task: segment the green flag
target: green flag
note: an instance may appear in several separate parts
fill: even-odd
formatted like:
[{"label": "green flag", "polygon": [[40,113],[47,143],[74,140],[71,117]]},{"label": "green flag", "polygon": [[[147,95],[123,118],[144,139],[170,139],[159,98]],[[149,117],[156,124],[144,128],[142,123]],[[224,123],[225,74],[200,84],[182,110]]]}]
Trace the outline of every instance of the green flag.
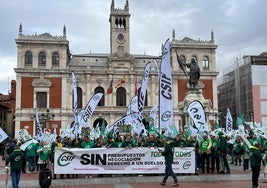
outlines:
[{"label": "green flag", "polygon": [[178,136],[178,132],[175,125],[171,125],[170,127],[170,131],[168,132],[168,136],[172,138],[174,138],[177,134]]},{"label": "green flag", "polygon": [[149,134],[159,135],[158,129],[154,126],[154,124],[149,122],[149,131],[148,129]]},{"label": "green flag", "polygon": [[238,118],[237,116],[236,125],[237,127],[241,125],[244,125],[245,121],[244,115],[242,114],[240,114]]},{"label": "green flag", "polygon": [[105,127],[105,123],[104,119],[102,119],[102,123],[100,127],[100,135],[105,136],[107,136],[105,134],[106,128]]},{"label": "green flag", "polygon": [[214,128],[215,130],[219,128],[220,128],[220,126],[217,120],[216,120],[214,124]]},{"label": "green flag", "polygon": [[188,140],[190,139],[191,133],[190,125],[189,125],[186,131],[185,135],[185,139]]}]

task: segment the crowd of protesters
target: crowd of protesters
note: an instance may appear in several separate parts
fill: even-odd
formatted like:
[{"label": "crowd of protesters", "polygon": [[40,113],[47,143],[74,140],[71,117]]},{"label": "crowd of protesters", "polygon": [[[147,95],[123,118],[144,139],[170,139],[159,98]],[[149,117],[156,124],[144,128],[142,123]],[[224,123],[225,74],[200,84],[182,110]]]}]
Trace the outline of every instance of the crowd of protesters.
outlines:
[{"label": "crowd of protesters", "polygon": [[[211,174],[215,173],[222,174],[231,174],[230,164],[242,166],[244,171],[251,169],[255,177],[257,177],[258,166],[255,171],[255,160],[250,154],[253,148],[259,151],[260,155],[264,160],[256,164],[257,167],[260,163],[265,164],[267,159],[267,140],[261,137],[257,137],[253,133],[247,138],[252,147],[249,147],[240,136],[230,139],[227,135],[221,132],[215,135],[205,133],[201,139],[197,139],[193,135],[186,139],[184,134],[179,134],[172,139],[170,141],[174,147],[194,147],[196,159],[196,174],[200,173],[205,174]],[[32,143],[28,146],[24,152],[24,154],[28,164],[23,167],[22,172],[34,173],[42,168],[46,168],[50,160],[53,165],[54,161],[54,155],[55,149],[64,147],[71,148],[96,148],[100,147],[113,148],[155,147],[164,147],[164,134],[153,134],[145,136],[139,136],[136,134],[126,134],[122,136],[118,134],[114,137],[109,135],[105,136],[101,136],[93,141],[89,136],[84,136],[81,138],[72,139],[68,137],[57,136],[56,141],[50,144],[44,142]],[[4,150],[3,159],[6,159],[11,154],[16,145],[24,144],[23,143],[15,139],[6,145]],[[68,174],[65,176],[61,173],[59,178],[64,178],[77,177],[77,175],[72,175]],[[53,178],[57,178],[55,174]]]}]

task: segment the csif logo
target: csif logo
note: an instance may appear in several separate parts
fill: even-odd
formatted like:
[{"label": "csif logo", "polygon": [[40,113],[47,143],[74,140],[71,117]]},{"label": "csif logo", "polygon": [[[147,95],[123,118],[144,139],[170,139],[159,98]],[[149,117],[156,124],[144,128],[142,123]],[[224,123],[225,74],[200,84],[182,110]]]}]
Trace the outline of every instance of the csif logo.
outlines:
[{"label": "csif logo", "polygon": [[164,47],[162,55],[162,59],[163,59],[167,56],[168,52],[168,49],[165,47]]},{"label": "csif logo", "polygon": [[162,121],[164,121],[164,122],[169,120],[172,115],[170,111],[167,111],[163,113],[161,117]]},{"label": "csif logo", "polygon": [[100,99],[100,97],[101,96],[97,95],[95,96],[94,96],[93,100],[96,101]]},{"label": "csif logo", "polygon": [[135,114],[133,114],[132,113],[131,118],[138,119],[139,115]]},{"label": "csif logo", "polygon": [[183,165],[183,169],[187,170],[188,169],[189,169],[191,165],[192,165],[190,161],[186,161]]},{"label": "csif logo", "polygon": [[67,166],[75,157],[72,152],[65,152],[63,153],[59,156],[57,160],[57,164],[60,166]]},{"label": "csif logo", "polygon": [[22,159],[22,157],[20,156],[16,156],[14,160],[16,162],[23,160]]}]

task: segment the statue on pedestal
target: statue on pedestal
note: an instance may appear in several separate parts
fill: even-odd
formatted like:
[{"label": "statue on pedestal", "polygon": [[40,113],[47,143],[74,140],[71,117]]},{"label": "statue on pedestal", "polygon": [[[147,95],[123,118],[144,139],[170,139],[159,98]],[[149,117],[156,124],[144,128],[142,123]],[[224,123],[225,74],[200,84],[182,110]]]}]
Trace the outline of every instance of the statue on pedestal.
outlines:
[{"label": "statue on pedestal", "polygon": [[[190,63],[183,62],[183,61],[179,56],[177,52],[176,53],[178,62],[181,69],[182,69],[186,76],[189,75],[189,81],[190,89],[195,89],[200,77],[200,69],[195,59],[196,58],[192,58]],[[186,67],[190,69],[190,71],[188,74],[185,69]]]}]

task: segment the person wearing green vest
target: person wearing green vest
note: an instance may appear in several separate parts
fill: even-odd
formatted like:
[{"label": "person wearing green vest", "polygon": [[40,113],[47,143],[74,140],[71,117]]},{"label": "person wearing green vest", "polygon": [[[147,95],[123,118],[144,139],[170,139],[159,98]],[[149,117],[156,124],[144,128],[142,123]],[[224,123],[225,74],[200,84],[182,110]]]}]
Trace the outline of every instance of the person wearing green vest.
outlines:
[{"label": "person wearing green vest", "polygon": [[21,172],[24,168],[25,161],[25,157],[24,152],[19,149],[19,146],[15,146],[13,151],[7,158],[5,164],[7,170],[8,168],[8,164],[11,163],[10,167],[11,169],[10,176],[11,174],[12,183],[12,187],[14,188],[18,188],[19,183],[20,179]]},{"label": "person wearing green vest", "polygon": [[46,168],[47,168],[47,166],[49,159],[51,151],[51,148],[47,143],[43,142],[39,145],[39,149],[38,147],[37,152],[39,156],[38,161],[38,165],[40,166],[40,170]]},{"label": "person wearing green vest", "polygon": [[84,136],[84,138],[82,142],[81,143],[81,148],[94,148],[95,147],[95,143],[93,139],[92,141],[89,137],[90,136]]},{"label": "person wearing green vest", "polygon": [[178,180],[176,175],[173,171],[172,166],[174,155],[174,149],[173,145],[172,145],[167,137],[165,137],[164,140],[164,151],[158,150],[160,151],[162,156],[164,156],[165,160],[165,174],[163,179],[161,183],[159,184],[164,185],[166,185],[166,182],[168,178],[169,174],[173,177],[174,183],[170,186],[175,187],[177,187],[179,185]]},{"label": "person wearing green vest", "polygon": [[229,164],[227,158],[228,149],[227,136],[222,132],[220,132],[218,133],[219,137],[219,148],[218,148],[220,152],[221,159],[223,164],[223,168],[221,169],[220,173],[224,174],[225,172],[225,167],[226,169],[226,174],[231,174]]},{"label": "person wearing green vest", "polygon": [[253,146],[250,147],[250,151],[249,155],[250,157],[250,161],[252,173],[252,188],[258,188],[258,180],[260,172],[262,157],[260,150],[260,143],[258,141],[254,141]]},{"label": "person wearing green vest", "polygon": [[212,135],[211,139],[212,143],[211,150],[211,169],[212,173],[214,173],[215,167],[216,164],[216,170],[218,174],[220,170],[220,156],[219,147],[218,149],[219,143],[217,137],[214,135]]},{"label": "person wearing green vest", "polygon": [[28,163],[29,173],[35,173],[36,167],[36,163],[37,149],[37,145],[36,143],[32,143],[28,146],[27,147],[25,151],[26,153],[26,158]]},{"label": "person wearing green vest", "polygon": [[[61,136],[58,135],[56,138],[56,141],[54,142],[52,142],[51,147],[51,152],[50,159],[52,163],[52,165],[55,164],[56,161],[54,157],[55,153],[55,152],[58,148],[62,148],[63,147],[62,140]],[[63,179],[64,179],[64,174],[60,174],[60,178]],[[53,179],[56,179],[56,174],[54,174],[53,177]]]},{"label": "person wearing green vest", "polygon": [[[87,136],[84,136],[83,141],[81,143],[81,148],[95,148],[95,141],[90,139],[89,136],[85,135]],[[85,178],[87,179],[88,177],[92,178],[92,175],[90,174],[86,174]]]},{"label": "person wearing green vest", "polygon": [[266,178],[267,172],[267,152],[266,150],[262,159],[264,163],[265,168],[264,166],[264,178]]},{"label": "person wearing green vest", "polygon": [[210,172],[210,155],[212,144],[212,143],[208,135],[208,134],[205,133],[203,136],[203,139],[201,139],[199,147],[199,150],[201,158],[202,174],[206,173],[205,172],[205,163],[206,165],[206,171],[208,175]]},{"label": "person wearing green vest", "polygon": [[124,136],[124,139],[122,143],[121,147],[124,148],[130,149],[134,147],[131,135],[128,134]]},{"label": "person wearing green vest", "polygon": [[241,143],[241,137],[237,136],[236,140],[235,140],[233,152],[234,152],[235,160],[235,166],[238,165],[238,162],[240,167],[241,165],[241,163],[242,159],[241,159],[244,153],[242,141]]}]

